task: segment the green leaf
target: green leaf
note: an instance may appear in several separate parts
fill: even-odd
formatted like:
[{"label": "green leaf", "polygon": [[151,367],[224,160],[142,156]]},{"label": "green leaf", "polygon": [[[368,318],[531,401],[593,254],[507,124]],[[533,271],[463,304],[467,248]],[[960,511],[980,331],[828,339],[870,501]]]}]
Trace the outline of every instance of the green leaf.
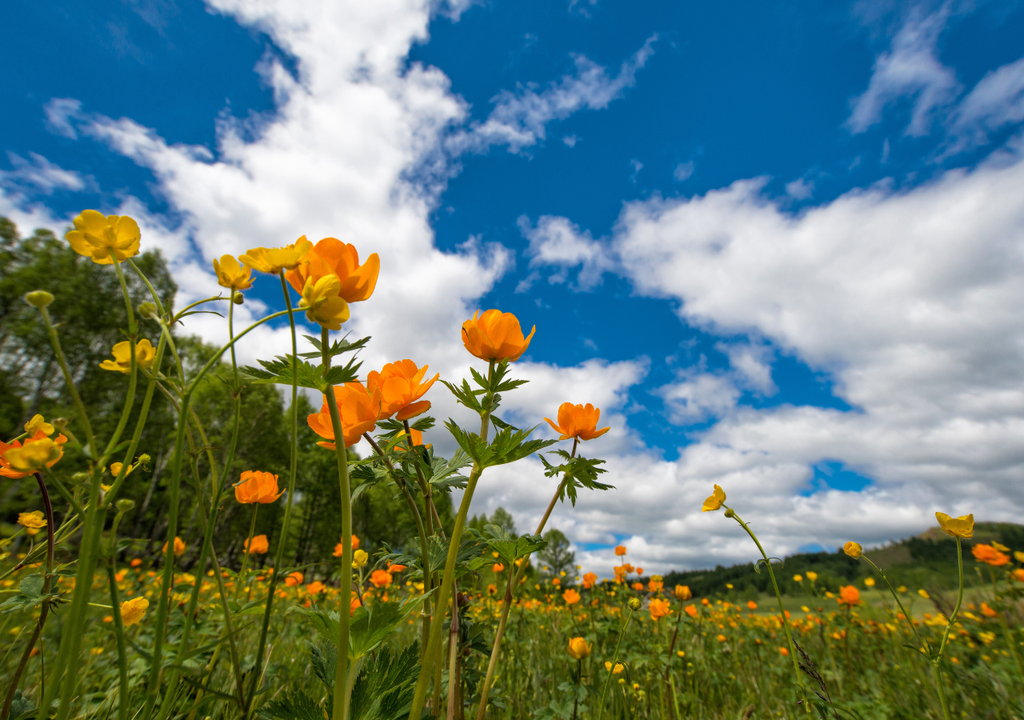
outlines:
[{"label": "green leaf", "polygon": [[285,692],[284,697],[271,701],[259,709],[257,714],[265,720],[325,720],[326,712],[322,705],[301,691]]},{"label": "green leaf", "polygon": [[320,645],[310,642],[310,656],[311,664],[315,673],[329,690],[333,692],[335,678],[337,655],[337,651],[335,646],[330,644],[325,644],[322,648]]},{"label": "green leaf", "polygon": [[36,598],[40,597],[44,583],[44,579],[41,573],[37,573],[28,576],[22,579],[19,584],[19,589],[21,593],[31,598]]},{"label": "green leaf", "polygon": [[378,648],[391,633],[414,611],[422,606],[422,596],[407,598],[404,603],[376,601],[368,608],[364,607],[357,608],[352,617],[349,639],[350,643],[349,654],[350,660],[356,660]]},{"label": "green leaf", "polygon": [[403,720],[408,717],[418,675],[418,643],[413,643],[400,653],[395,653],[390,647],[385,647],[373,657],[366,658],[364,666],[360,671],[353,689],[350,704],[350,720]]},{"label": "green leaf", "polygon": [[511,566],[516,560],[541,550],[548,545],[548,541],[543,539],[540,535],[524,535],[517,538],[510,533],[507,529],[496,525],[489,524],[485,526],[485,532],[488,536],[487,545],[493,552],[498,552],[500,557]]},{"label": "green leaf", "polygon": [[330,644],[336,647],[339,633],[339,617],[337,612],[330,612],[322,610],[313,605],[309,608],[296,605],[291,607],[286,611],[285,615],[295,612],[301,614],[310,626],[325,640]]},{"label": "green leaf", "polygon": [[459,403],[478,413],[482,412],[482,408],[480,403],[476,396],[485,392],[484,390],[473,390],[465,378],[460,386],[441,379],[441,381],[452,393],[456,398]]},{"label": "green leaf", "polygon": [[[368,336],[350,343],[346,340],[347,336],[338,340],[331,344],[328,352],[331,358],[344,353],[356,351],[363,348],[371,338]],[[300,353],[300,357],[317,358],[322,357],[323,345],[322,347],[321,339],[310,335],[302,336],[309,341],[316,349],[316,352]]]}]

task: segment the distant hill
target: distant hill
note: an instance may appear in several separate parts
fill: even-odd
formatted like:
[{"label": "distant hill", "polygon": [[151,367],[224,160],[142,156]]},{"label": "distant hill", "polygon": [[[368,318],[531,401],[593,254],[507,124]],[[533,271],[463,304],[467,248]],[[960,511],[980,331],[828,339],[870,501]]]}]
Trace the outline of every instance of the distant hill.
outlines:
[{"label": "distant hill", "polygon": [[[904,585],[913,590],[923,588],[931,592],[944,592],[957,586],[956,542],[935,526],[917,536],[880,547],[867,549],[865,553],[883,570],[894,586]],[[775,562],[773,566],[782,592],[788,595],[806,595],[809,591],[808,570],[817,573],[817,590],[837,592],[840,585],[856,584],[863,588],[861,580],[874,572],[866,563],[850,558],[840,550],[836,552],[799,553],[785,558],[782,564]],[[666,589],[678,584],[689,586],[695,597],[718,596],[736,599],[754,599],[760,594],[772,592],[769,575],[762,565],[757,572],[753,563],[703,570],[672,572],[664,577]],[[976,523],[974,538],[964,546],[965,584],[974,585],[990,581],[987,569],[974,561],[969,549],[972,543],[997,541],[1015,550],[1024,550],[1024,525],[1008,523]],[[796,582],[793,575],[800,575],[804,581]],[[756,548],[751,546],[751,555],[756,557]]]}]

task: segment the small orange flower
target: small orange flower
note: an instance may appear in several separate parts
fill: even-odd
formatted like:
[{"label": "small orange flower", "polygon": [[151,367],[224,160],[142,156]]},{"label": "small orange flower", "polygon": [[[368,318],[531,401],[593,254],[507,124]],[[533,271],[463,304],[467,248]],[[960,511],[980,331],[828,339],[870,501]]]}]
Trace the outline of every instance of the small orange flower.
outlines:
[{"label": "small orange flower", "polygon": [[644,586],[642,582],[635,582],[632,586],[633,590],[638,591],[638,592],[643,591],[644,587]]},{"label": "small orange flower", "polygon": [[[174,555],[179,556],[184,553],[186,546],[185,542],[179,537],[174,537],[173,547]],[[166,541],[162,547],[161,553],[166,553],[168,549],[168,544]]]},{"label": "small orange flower", "polygon": [[715,639],[720,643],[724,643],[727,639],[727,637],[723,634],[718,634]]},{"label": "small orange flower", "polygon": [[339,543],[334,547],[333,557],[342,557],[344,550],[343,543]]},{"label": "small orange flower", "polygon": [[659,575],[655,575],[649,580],[648,585],[648,592],[659,592],[663,590],[664,586],[663,578]]},{"label": "small orange flower", "polygon": [[636,573],[639,575],[643,575],[643,568],[639,567],[636,568]]},{"label": "small orange flower", "polygon": [[393,582],[393,576],[385,570],[378,569],[371,572],[370,581],[376,588],[387,587]]},{"label": "small orange flower", "polygon": [[788,648],[779,646],[779,650],[780,654],[785,657],[790,655]]},{"label": "small orange flower", "polygon": [[503,313],[492,308],[481,315],[478,310],[471,319],[464,322],[462,328],[462,337],[465,348],[474,356],[484,360],[518,360],[527,349],[535,331],[535,325],[530,334],[524,338],[518,319],[512,313]]},{"label": "small orange flower", "polygon": [[622,556],[626,555],[627,551],[626,547],[622,545],[614,547],[614,552],[616,556]]},{"label": "small orange flower", "polygon": [[6,477],[12,479],[24,478],[44,466],[51,467],[61,459],[63,452],[62,446],[67,442],[67,438],[60,433],[56,439],[49,438],[41,428],[30,438],[25,440],[24,444],[20,441],[16,440],[9,444],[0,441],[0,477]]},{"label": "small orange flower", "polygon": [[690,617],[695,618],[699,615],[698,611],[694,603],[689,605],[685,606],[684,610]]},{"label": "small orange flower", "polygon": [[399,564],[389,564],[387,570],[389,573],[394,574],[399,573],[407,569],[407,567],[403,565]]},{"label": "small orange flower", "polygon": [[487,589],[488,594],[494,596],[497,592],[497,587],[495,584],[491,583],[492,584],[488,584]]},{"label": "small orange flower", "polygon": [[585,441],[597,438],[606,433],[611,427],[606,427],[598,431],[597,426],[600,417],[600,410],[589,403],[585,405],[577,405],[567,402],[558,406],[558,424],[548,418],[544,418],[554,430],[560,434],[559,440],[574,438]]},{"label": "small orange flower", "polygon": [[678,601],[683,601],[687,600],[692,597],[692,593],[688,586],[681,585],[677,585],[674,590],[674,595]]},{"label": "small orange flower", "polygon": [[329,275],[335,275],[341,283],[337,295],[347,303],[365,301],[373,294],[378,277],[380,267],[378,254],[374,253],[367,257],[364,264],[360,265],[358,251],[353,245],[342,242],[335,238],[330,237],[320,240],[308,253],[302,263],[285,273],[285,278],[297,292],[301,293],[308,279],[315,282]]},{"label": "small orange flower", "polygon": [[998,612],[989,606],[986,602],[982,602],[980,607],[980,611],[984,616],[989,617],[998,617]]},{"label": "small orange flower", "polygon": [[757,603],[753,601],[748,601],[747,605],[748,609],[752,611],[757,609],[758,607]]},{"label": "small orange flower", "polygon": [[136,568],[141,566],[143,561],[139,558],[135,558],[130,561],[130,565],[132,568]]},{"label": "small orange flower", "polygon": [[652,620],[656,621],[670,614],[671,610],[669,603],[666,599],[656,598],[650,601],[649,608]]},{"label": "small orange flower", "polygon": [[362,604],[357,595],[353,593],[350,600],[350,617]]},{"label": "small orange flower", "polygon": [[245,542],[245,550],[250,554],[266,554],[269,550],[269,544],[267,536],[264,534],[253,537],[251,542],[247,539]]},{"label": "small orange flower", "polygon": [[429,366],[425,365],[419,368],[412,360],[405,360],[386,364],[380,372],[372,371],[367,375],[367,388],[370,392],[379,391],[381,399],[381,419],[387,418],[394,414],[397,420],[404,421],[429,410],[431,405],[430,401],[420,399],[430,388],[439,377],[439,373],[424,383],[423,379]]},{"label": "small orange flower", "polygon": [[243,504],[266,504],[274,502],[283,495],[283,491],[278,492],[278,476],[268,472],[256,471],[244,471],[241,475],[240,482],[234,486],[236,500]]},{"label": "small orange flower", "polygon": [[495,563],[492,567],[492,571],[496,573],[498,573],[503,572],[505,568],[503,564],[501,563]]},{"label": "small orange flower", "polygon": [[583,637],[575,637],[570,640],[568,647],[568,654],[574,659],[579,660],[583,660],[591,654],[591,647]]},{"label": "small orange flower", "polygon": [[701,599],[701,604],[704,606],[710,606],[710,602],[708,598],[707,599],[706,597]]},{"label": "small orange flower", "polygon": [[988,564],[994,567],[1004,566],[1010,562],[1010,556],[1000,551],[991,545],[983,544],[977,544],[972,547],[972,553],[976,561]]},{"label": "small orange flower", "polygon": [[1012,571],[1012,575],[1013,579],[1019,582],[1024,582],[1024,569],[1019,568]]},{"label": "small orange flower", "polygon": [[[381,416],[381,402],[379,389],[372,392],[360,383],[355,382],[333,387],[343,432],[345,447],[349,447],[357,443],[363,434],[373,430],[377,421]],[[335,449],[335,435],[325,395],[325,400],[319,413],[308,415],[307,421],[311,429],[326,440],[317,443],[321,446],[330,449]]]},{"label": "small orange flower", "polygon": [[325,589],[325,585],[319,581],[314,581],[306,586],[306,590],[310,595],[314,595],[322,593]]},{"label": "small orange flower", "polygon": [[563,598],[567,605],[572,605],[580,602],[581,598],[578,592],[574,589],[570,588],[563,593]]},{"label": "small orange flower", "polygon": [[861,604],[859,590],[854,586],[850,585],[840,587],[840,594],[837,599],[838,605],[846,605],[852,608],[853,606]]},{"label": "small orange flower", "polygon": [[304,580],[304,576],[302,572],[298,571],[294,571],[286,576],[285,581],[286,586],[293,587],[302,584]]},{"label": "small orange flower", "polygon": [[360,540],[354,533],[351,537],[351,543],[353,551],[359,549],[360,545]]},{"label": "small orange flower", "polygon": [[561,585],[561,580],[557,577],[552,579],[551,583],[557,587]]},{"label": "small orange flower", "polygon": [[584,589],[588,589],[592,588],[598,579],[596,574],[591,572],[583,575],[583,585]]}]

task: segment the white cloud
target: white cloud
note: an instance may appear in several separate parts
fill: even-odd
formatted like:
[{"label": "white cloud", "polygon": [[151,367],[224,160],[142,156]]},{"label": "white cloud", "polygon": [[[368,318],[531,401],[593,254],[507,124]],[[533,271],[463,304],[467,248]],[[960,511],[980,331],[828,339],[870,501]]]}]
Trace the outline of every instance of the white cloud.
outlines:
[{"label": "white cloud", "polygon": [[813,192],[815,182],[806,180],[802,177],[785,184],[785,189],[787,194],[797,200],[801,200],[810,198]]},{"label": "white cloud", "polygon": [[506,145],[513,154],[546,139],[546,127],[552,120],[563,119],[582,109],[597,110],[605,108],[628,88],[634,85],[637,71],[643,67],[652,54],[657,35],[652,35],[632,57],[623,62],[616,76],[610,77],[606,69],[582,55],[574,55],[575,74],[567,75],[541,89],[533,83],[517,87],[516,92],[502,90],[492,101],[496,105],[485,122],[474,125],[470,132],[455,135],[449,146],[458,151],[469,149],[483,150],[492,145]]},{"label": "white cloud", "polygon": [[579,140],[576,135],[567,135],[562,138],[563,143],[570,148],[574,148]]},{"label": "white cloud", "polygon": [[846,123],[852,133],[861,133],[881,121],[884,108],[903,98],[913,98],[913,110],[905,134],[919,136],[928,134],[936,110],[942,108],[954,99],[960,91],[960,86],[952,69],[942,64],[937,55],[938,39],[950,15],[949,5],[945,5],[939,10],[927,16],[916,7],[893,40],[889,51],[881,54],[876,58],[871,79],[865,92],[852,102],[852,112]]},{"label": "white cloud", "polygon": [[[614,268],[608,252],[600,243],[594,241],[589,232],[581,232],[579,227],[562,217],[541,216],[534,227],[525,215],[517,219],[520,230],[529,243],[526,254],[531,257],[530,267],[557,266],[560,270],[548,277],[550,283],[566,282],[569,268],[580,266],[574,289],[584,291],[592,289],[601,283],[603,274]],[[524,291],[540,276],[531,274],[521,283],[526,283]]]},{"label": "white cloud", "polygon": [[692,160],[677,165],[673,173],[675,180],[682,182],[690,178],[695,170],[695,164]]},{"label": "white cloud", "polygon": [[686,372],[679,381],[659,388],[656,392],[664,401],[669,422],[679,425],[686,425],[701,422],[711,417],[721,417],[734,409],[740,396],[740,391],[726,375],[698,372]]},{"label": "white cloud", "polygon": [[49,195],[58,190],[81,191],[95,186],[94,180],[90,177],[83,178],[79,173],[63,169],[37,153],[29,153],[29,160],[13,152],[8,152],[8,157],[13,169],[9,171],[0,171],[0,184],[17,193],[22,190]]},{"label": "white cloud", "polygon": [[1024,121],[1024,57],[986,74],[959,104],[952,118],[950,132],[954,137],[954,144],[958,149],[968,145],[979,145],[988,141],[988,134],[1006,126]]}]

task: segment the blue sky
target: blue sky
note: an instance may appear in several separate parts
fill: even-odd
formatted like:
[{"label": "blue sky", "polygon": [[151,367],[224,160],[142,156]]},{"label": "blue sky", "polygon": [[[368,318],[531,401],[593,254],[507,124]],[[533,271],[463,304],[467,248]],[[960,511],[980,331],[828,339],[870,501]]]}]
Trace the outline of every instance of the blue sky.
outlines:
[{"label": "blue sky", "polygon": [[[928,526],[934,509],[1008,520],[1023,507],[1019,431],[1024,430],[1022,289],[1024,66],[1024,5],[1018,2],[694,3],[593,1],[316,3],[136,1],[8,4],[0,13],[13,32],[3,47],[0,210],[21,225],[61,228],[83,207],[133,214],[144,227],[144,243],[167,253],[186,299],[216,292],[208,262],[222,253],[332,234],[382,257],[381,290],[353,315],[353,329],[375,336],[367,365],[411,356],[454,378],[469,364],[456,340],[459,322],[478,308],[498,307],[539,328],[521,369],[532,385],[508,402],[512,418],[533,424],[564,400],[600,404],[614,431],[587,450],[608,460],[618,490],[555,515],[590,568],[610,567],[606,546],[621,537],[655,570],[745,560],[750,550],[724,519],[695,512],[715,481],[723,485],[781,553],[802,547],[899,538]],[[550,494],[535,463],[498,471],[478,496],[479,510],[508,506],[524,529],[535,523]],[[246,306],[253,318],[281,303],[275,283],[259,283]],[[287,338],[279,327],[258,336],[247,351],[252,358],[281,351]],[[211,318],[189,328],[212,342],[226,331]],[[458,414],[445,397],[435,398],[437,415]]]}]

